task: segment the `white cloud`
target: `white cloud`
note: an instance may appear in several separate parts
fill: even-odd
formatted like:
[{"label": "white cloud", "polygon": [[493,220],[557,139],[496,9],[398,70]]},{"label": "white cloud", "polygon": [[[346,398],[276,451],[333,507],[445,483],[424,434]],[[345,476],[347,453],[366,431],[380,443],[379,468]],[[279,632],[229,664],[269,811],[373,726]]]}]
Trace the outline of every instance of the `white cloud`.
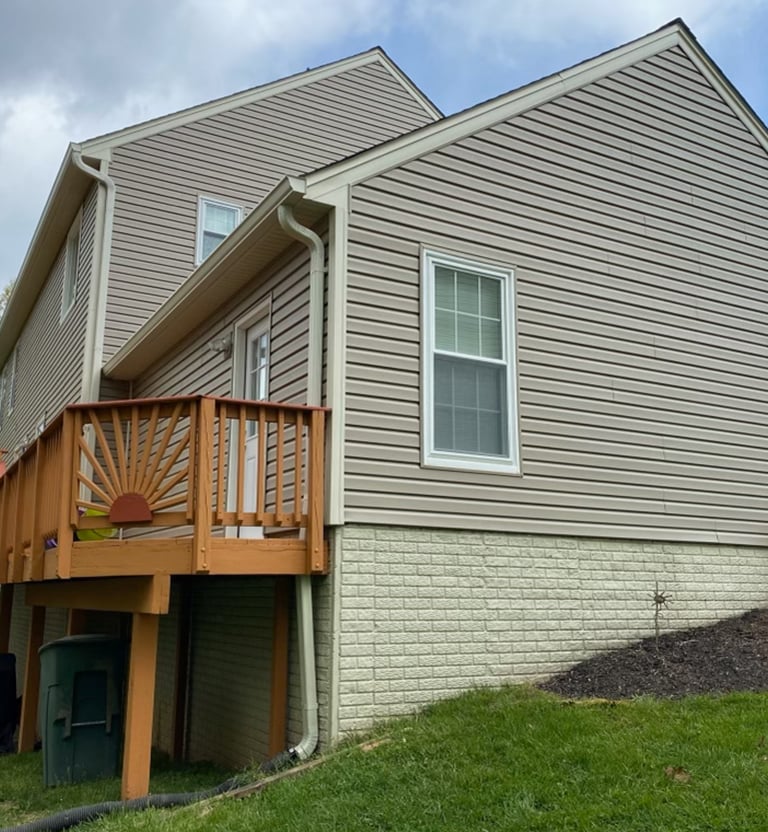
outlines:
[{"label": "white cloud", "polygon": [[611,38],[614,44],[640,36],[675,18],[681,17],[702,38],[721,27],[735,25],[739,19],[764,5],[762,0],[581,0],[577,3],[572,0],[474,0],[470,3],[453,0],[412,0],[407,5],[409,17],[420,24],[429,20],[439,35],[455,38],[462,37],[474,48],[490,45],[497,49],[504,48],[514,55],[514,47],[523,44],[556,44],[588,37]]}]

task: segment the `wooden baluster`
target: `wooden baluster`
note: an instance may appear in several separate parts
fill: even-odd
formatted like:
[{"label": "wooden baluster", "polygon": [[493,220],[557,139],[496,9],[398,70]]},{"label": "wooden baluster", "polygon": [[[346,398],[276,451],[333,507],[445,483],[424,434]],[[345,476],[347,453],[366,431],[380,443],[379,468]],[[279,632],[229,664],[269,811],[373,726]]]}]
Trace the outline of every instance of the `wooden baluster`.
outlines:
[{"label": "wooden baluster", "polygon": [[295,434],[295,460],[294,483],[294,501],[293,524],[298,526],[301,522],[303,489],[302,490],[303,478],[303,444],[304,422],[304,415],[302,411],[296,411]]},{"label": "wooden baluster", "polygon": [[324,532],[324,410],[312,410],[310,417],[310,433],[309,454],[307,478],[308,510],[306,535],[307,557],[307,572],[325,571]]},{"label": "wooden baluster", "polygon": [[218,423],[218,440],[216,452],[217,472],[216,501],[216,509],[215,520],[218,524],[223,522],[222,514],[227,508],[225,501],[225,471],[227,456],[227,446],[226,439],[228,414],[226,403],[222,402],[219,404]]},{"label": "wooden baluster", "polygon": [[191,401],[189,409],[189,430],[190,442],[188,452],[187,500],[186,501],[186,519],[188,523],[192,522],[194,515],[194,502],[196,467],[194,464],[194,451],[197,441],[199,401]]},{"label": "wooden baluster", "polygon": [[257,495],[256,504],[256,525],[263,525],[266,500],[267,467],[266,440],[266,413],[263,405],[260,404],[258,414],[258,428],[257,443],[258,449],[257,453],[256,486]]},{"label": "wooden baluster", "polygon": [[11,557],[11,581],[20,583],[23,579],[23,540],[25,504],[24,493],[26,474],[26,466],[23,460],[19,460],[17,467],[15,502],[15,520],[12,552]]},{"label": "wooden baluster", "polygon": [[244,492],[246,461],[246,445],[247,411],[245,405],[240,405],[238,415],[238,436],[236,498],[236,522],[239,527],[243,522],[244,502]]},{"label": "wooden baluster", "polygon": [[44,557],[44,530],[42,526],[44,519],[44,503],[46,490],[55,485],[47,480],[45,473],[46,452],[41,438],[37,442],[33,477],[34,481],[34,489],[31,509],[33,513],[31,527],[32,531],[30,555],[30,580],[42,580],[44,567],[43,561]]},{"label": "wooden baluster", "polygon": [[277,413],[276,463],[275,492],[275,523],[279,526],[284,523],[283,500],[284,470],[285,434],[285,410],[279,409]]},{"label": "wooden baluster", "polygon": [[208,559],[211,543],[213,450],[214,446],[215,400],[211,398],[201,398],[199,405],[199,414],[198,423],[196,495],[193,540],[194,572],[208,572]]}]

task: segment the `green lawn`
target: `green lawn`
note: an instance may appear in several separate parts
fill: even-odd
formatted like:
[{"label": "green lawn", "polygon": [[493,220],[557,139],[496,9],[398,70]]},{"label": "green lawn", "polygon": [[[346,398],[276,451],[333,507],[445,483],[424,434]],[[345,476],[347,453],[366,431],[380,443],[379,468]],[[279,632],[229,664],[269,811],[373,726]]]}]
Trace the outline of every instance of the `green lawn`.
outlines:
[{"label": "green lawn", "polygon": [[[389,740],[366,752],[357,747],[340,748],[322,766],[246,799],[225,798],[173,811],[151,811],[102,819],[89,830],[226,830],[230,832],[305,828],[317,832],[352,830],[383,830],[479,832],[486,830],[540,830],[544,832],[595,830],[679,832],[710,830],[759,832],[768,828],[768,697],[745,693],[718,698],[700,697],[674,701],[641,699],[626,703],[570,704],[531,689],[516,687],[497,692],[480,691],[436,705],[419,716],[386,725],[377,733]],[[2,760],[0,780],[4,800],[9,764]],[[664,772],[671,766],[686,783]]]},{"label": "green lawn", "polygon": [[[120,779],[110,779],[44,789],[42,783],[42,754],[38,752],[19,755],[0,755],[0,827],[15,825],[74,807],[106,801],[120,800]],[[151,786],[153,792],[183,792],[206,789],[224,781],[231,773],[209,765],[175,766],[163,760],[154,762]]]}]

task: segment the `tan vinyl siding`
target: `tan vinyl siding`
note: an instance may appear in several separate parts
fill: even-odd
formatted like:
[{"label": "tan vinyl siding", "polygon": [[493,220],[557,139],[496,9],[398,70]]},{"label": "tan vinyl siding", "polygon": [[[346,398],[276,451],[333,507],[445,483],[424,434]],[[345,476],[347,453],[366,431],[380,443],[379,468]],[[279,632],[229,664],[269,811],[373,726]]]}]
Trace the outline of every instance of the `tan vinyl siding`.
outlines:
[{"label": "tan vinyl siding", "polygon": [[[17,342],[17,353],[15,405],[12,414],[4,414],[0,431],[0,447],[13,450],[35,438],[38,426],[51,421],[66,404],[79,399],[81,392],[84,345],[92,266],[98,189],[94,185],[83,205],[76,293],[74,304],[62,322],[61,315],[66,249],[65,242]],[[7,407],[7,395],[1,406]]]},{"label": "tan vinyl siding", "polygon": [[189,336],[171,355],[166,357],[133,384],[133,396],[137,398],[161,396],[201,394],[232,396],[232,358],[223,353],[210,351],[209,342],[227,337],[232,333],[235,323],[271,298],[270,365],[269,394],[272,401],[304,403],[306,399],[306,372],[308,325],[308,286],[309,258],[306,248],[294,246],[285,256],[211,317],[205,327]]},{"label": "tan vinyl siding", "polygon": [[[764,482],[768,468],[766,307],[765,267],[768,256],[768,157],[681,51],[676,48],[355,187],[350,231],[347,411],[346,503],[348,520],[488,530],[746,543],[765,540]],[[419,245],[515,269],[522,477],[420,468]]]},{"label": "tan vinyl siding", "polygon": [[234,768],[262,761],[268,756],[273,606],[273,578],[212,578],[195,581],[193,585],[193,627],[190,672],[188,754],[189,760],[208,760]]},{"label": "tan vinyl siding", "polygon": [[114,151],[109,170],[117,185],[105,345],[107,360],[193,270],[199,196],[218,198],[243,207],[246,213],[259,203],[284,176],[310,171],[430,122],[431,117],[382,64],[375,62],[298,88],[119,147]]}]

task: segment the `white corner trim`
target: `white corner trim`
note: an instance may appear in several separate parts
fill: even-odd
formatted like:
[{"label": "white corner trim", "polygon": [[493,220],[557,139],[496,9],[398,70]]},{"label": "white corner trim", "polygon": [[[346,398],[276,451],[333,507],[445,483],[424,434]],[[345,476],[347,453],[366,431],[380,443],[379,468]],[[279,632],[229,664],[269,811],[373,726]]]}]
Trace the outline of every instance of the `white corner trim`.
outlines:
[{"label": "white corner trim", "polygon": [[327,394],[326,403],[330,408],[326,476],[326,524],[336,526],[343,525],[345,520],[345,425],[347,318],[347,279],[349,200],[349,188],[345,187],[328,196],[328,200],[334,208],[329,230],[328,276],[327,369]]},{"label": "white corner trim", "polygon": [[681,26],[675,24],[616,49],[449,117],[414,132],[374,147],[349,159],[338,162],[307,175],[307,197],[313,199],[322,199],[327,192],[346,184],[356,184],[439,148],[559,97],[681,43]]}]

